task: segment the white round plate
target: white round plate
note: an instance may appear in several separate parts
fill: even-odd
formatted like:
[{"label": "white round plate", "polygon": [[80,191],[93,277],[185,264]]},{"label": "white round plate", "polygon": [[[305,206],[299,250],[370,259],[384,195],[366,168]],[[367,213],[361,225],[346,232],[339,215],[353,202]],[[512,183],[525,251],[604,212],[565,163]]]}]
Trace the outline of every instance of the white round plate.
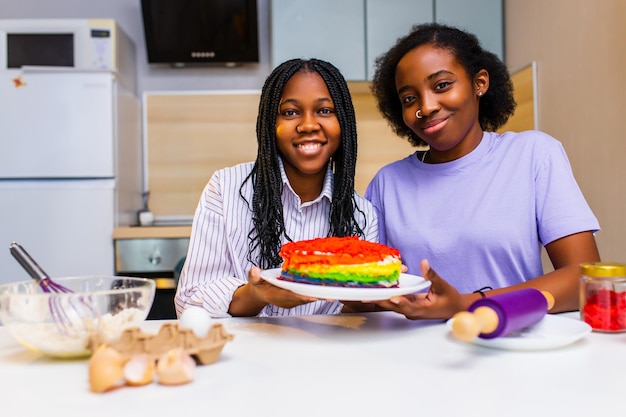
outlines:
[{"label": "white round plate", "polygon": [[399,287],[391,288],[362,288],[340,287],[318,285],[292,282],[278,279],[281,272],[280,268],[261,271],[261,277],[275,286],[286,289],[298,294],[310,297],[325,299],[344,301],[369,301],[386,300],[393,296],[402,295],[419,292],[430,287],[430,282],[419,276],[402,273],[399,280]]},{"label": "white round plate", "polygon": [[[512,350],[542,350],[562,347],[573,343],[589,334],[592,330],[591,326],[581,320],[555,315],[547,314],[540,322],[512,334],[506,336],[489,339],[485,339],[478,337],[469,342],[476,345],[497,349]],[[453,319],[447,320],[447,326],[451,331]]]}]

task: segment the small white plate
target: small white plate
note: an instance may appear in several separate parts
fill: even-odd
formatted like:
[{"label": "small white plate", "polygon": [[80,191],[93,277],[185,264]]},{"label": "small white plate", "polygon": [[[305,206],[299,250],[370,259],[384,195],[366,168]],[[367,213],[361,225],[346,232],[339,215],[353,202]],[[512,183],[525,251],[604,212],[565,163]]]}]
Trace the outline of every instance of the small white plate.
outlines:
[{"label": "small white plate", "polygon": [[275,269],[265,270],[261,273],[261,277],[275,286],[286,289],[298,294],[310,297],[325,299],[344,301],[369,301],[386,300],[393,296],[402,295],[419,292],[430,287],[431,282],[419,276],[402,273],[399,280],[399,287],[391,288],[363,288],[339,287],[299,283],[277,279],[279,278],[281,271],[280,267]]},{"label": "small white plate", "polygon": [[[506,336],[489,339],[485,339],[478,337],[469,342],[476,345],[497,349],[512,350],[542,350],[562,347],[573,343],[589,334],[592,330],[591,326],[581,320],[555,315],[547,314],[542,320],[535,324],[512,334]],[[453,318],[447,321],[448,330],[452,328]]]}]

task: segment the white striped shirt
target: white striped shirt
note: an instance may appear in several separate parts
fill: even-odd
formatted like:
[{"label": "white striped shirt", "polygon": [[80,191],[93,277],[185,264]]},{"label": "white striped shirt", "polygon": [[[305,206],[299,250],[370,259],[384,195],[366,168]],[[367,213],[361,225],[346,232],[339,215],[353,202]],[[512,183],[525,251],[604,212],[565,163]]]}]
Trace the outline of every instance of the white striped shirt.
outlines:
[{"label": "white striped shirt", "polygon": [[[241,191],[248,203],[241,198],[240,189],[242,183],[252,169],[254,163],[250,162],[216,171],[205,187],[195,213],[186,261],[181,273],[175,299],[175,307],[179,316],[188,305],[203,306],[214,318],[229,317],[228,311],[235,289],[246,284],[248,271],[254,266],[248,259],[249,240],[247,235],[253,227],[252,212],[248,204],[252,202],[253,190],[251,181],[247,182]],[[280,163],[283,185],[282,200],[286,233],[294,241],[327,236],[330,228],[329,217],[333,183],[333,173],[328,169],[320,196],[313,201],[302,203],[289,184],[281,161]],[[288,309],[267,304],[257,316],[272,316],[330,314],[339,313],[342,307],[341,302],[320,300]],[[358,207],[365,215],[355,210],[355,217],[364,232],[365,240],[378,241],[378,223],[372,204],[355,192],[355,199]],[[257,253],[253,258],[259,259]]]}]

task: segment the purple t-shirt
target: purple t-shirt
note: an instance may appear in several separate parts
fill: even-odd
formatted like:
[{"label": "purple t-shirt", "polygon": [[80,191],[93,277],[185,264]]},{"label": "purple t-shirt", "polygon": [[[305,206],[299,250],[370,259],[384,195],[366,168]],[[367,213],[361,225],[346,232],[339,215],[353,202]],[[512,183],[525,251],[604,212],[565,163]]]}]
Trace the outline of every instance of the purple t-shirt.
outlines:
[{"label": "purple t-shirt", "polygon": [[372,202],[379,215],[380,242],[398,248],[409,273],[421,275],[419,264],[422,259],[427,259],[435,270],[462,293],[468,293],[485,286],[496,288],[513,285],[543,274],[541,259],[542,246],[562,237],[582,231],[599,231],[599,224],[576,182],[567,156],[560,142],[544,133],[533,130],[519,133],[507,132],[502,135],[486,132],[477,148],[460,159],[440,164],[426,164],[419,161],[417,153],[383,167],[368,186],[365,196]]}]

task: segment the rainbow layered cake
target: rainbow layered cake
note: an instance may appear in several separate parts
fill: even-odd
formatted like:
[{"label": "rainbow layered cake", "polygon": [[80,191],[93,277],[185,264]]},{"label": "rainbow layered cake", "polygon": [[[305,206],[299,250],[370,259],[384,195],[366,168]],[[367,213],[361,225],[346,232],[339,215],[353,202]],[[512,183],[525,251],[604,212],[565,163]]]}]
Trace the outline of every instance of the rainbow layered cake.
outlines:
[{"label": "rainbow layered cake", "polygon": [[346,287],[359,287],[386,288],[398,286],[401,269],[401,258],[398,250],[381,244],[362,240],[356,237],[328,237],[287,243],[282,246],[280,253],[284,261],[280,279],[295,282],[319,285]]}]

